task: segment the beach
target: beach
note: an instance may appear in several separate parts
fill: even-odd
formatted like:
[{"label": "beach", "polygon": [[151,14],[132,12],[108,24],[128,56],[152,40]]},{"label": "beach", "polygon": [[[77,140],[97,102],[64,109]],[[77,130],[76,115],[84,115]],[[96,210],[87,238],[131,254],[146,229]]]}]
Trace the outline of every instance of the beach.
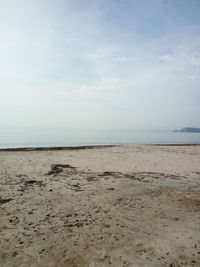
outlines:
[{"label": "beach", "polygon": [[0,266],[6,267],[23,266],[46,266],[51,267],[58,266],[87,267],[113,266],[117,267],[140,266],[145,266],[149,267],[162,266],[176,267],[181,266],[200,266],[200,145],[122,146],[81,147],[74,149],[40,149],[0,151]]}]

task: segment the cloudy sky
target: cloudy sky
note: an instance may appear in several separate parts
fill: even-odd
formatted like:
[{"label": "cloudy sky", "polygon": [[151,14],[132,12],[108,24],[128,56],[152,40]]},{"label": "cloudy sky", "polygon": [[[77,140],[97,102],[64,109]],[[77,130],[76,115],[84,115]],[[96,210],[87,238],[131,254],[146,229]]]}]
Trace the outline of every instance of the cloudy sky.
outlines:
[{"label": "cloudy sky", "polygon": [[194,0],[27,0],[0,0],[0,128],[14,127],[19,128],[59,128],[128,129],[174,129],[187,126],[200,126],[200,0]]}]

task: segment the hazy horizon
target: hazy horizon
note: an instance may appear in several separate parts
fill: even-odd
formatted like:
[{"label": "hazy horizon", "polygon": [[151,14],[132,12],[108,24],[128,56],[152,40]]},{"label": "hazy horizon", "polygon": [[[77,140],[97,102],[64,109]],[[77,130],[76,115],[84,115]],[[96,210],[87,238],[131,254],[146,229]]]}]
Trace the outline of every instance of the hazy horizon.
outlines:
[{"label": "hazy horizon", "polygon": [[121,1],[111,0],[39,0],[0,0],[0,129],[82,129],[111,130],[115,129],[126,130],[173,130],[185,127],[200,127],[200,0],[125,0]]}]

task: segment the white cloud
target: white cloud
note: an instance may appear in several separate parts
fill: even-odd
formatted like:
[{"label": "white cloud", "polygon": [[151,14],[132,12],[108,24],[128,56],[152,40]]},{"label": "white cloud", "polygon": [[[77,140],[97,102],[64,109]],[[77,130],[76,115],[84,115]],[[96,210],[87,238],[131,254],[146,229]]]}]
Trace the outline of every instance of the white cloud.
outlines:
[{"label": "white cloud", "polygon": [[60,97],[71,96],[79,97],[84,96],[90,96],[99,95],[110,93],[121,90],[122,88],[122,80],[121,82],[118,78],[112,77],[106,77],[98,80],[93,81],[88,84],[83,84],[73,83],[69,84],[68,82],[59,82],[52,85],[51,86],[51,90],[53,91],[53,95],[56,96]]},{"label": "white cloud", "polygon": [[184,52],[180,52],[176,54],[165,54],[160,56],[161,61],[168,64],[176,64],[188,66],[195,67],[200,67],[200,53],[196,53],[192,54],[193,55]]},{"label": "white cloud", "polygon": [[67,37],[66,36],[65,41],[67,44],[72,44],[78,41],[77,40],[77,39],[73,37]]}]

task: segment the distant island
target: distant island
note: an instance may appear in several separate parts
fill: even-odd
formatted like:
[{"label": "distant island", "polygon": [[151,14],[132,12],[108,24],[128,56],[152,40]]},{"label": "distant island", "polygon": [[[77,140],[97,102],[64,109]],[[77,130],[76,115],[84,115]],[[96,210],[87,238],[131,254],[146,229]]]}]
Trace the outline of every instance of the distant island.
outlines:
[{"label": "distant island", "polygon": [[196,133],[200,133],[200,128],[188,127],[184,127],[186,128],[181,128],[180,130],[176,130],[173,132],[183,132]]}]

